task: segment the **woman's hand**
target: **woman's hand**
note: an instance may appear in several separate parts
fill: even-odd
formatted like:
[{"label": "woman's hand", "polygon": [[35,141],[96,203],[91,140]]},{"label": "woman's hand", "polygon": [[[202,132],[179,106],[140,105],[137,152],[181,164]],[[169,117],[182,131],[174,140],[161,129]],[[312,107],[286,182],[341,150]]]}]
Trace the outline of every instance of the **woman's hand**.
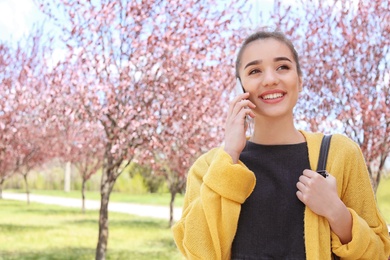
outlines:
[{"label": "woman's hand", "polygon": [[303,173],[299,178],[299,181],[296,186],[298,187],[297,195],[300,200],[314,212],[319,215],[326,217],[331,213],[329,212],[335,201],[339,200],[338,196],[337,191],[336,179],[331,175],[329,175],[325,178],[321,175],[314,171],[305,169]]},{"label": "woman's hand", "polygon": [[333,232],[337,234],[343,244],[350,242],[352,238],[352,218],[348,209],[338,196],[337,191],[337,185],[335,177],[329,174],[326,178],[314,171],[308,170],[304,170],[302,175],[299,177],[299,181],[296,185],[298,189],[297,193],[297,197],[316,214],[325,217],[328,221]]},{"label": "woman's hand", "polygon": [[246,143],[246,132],[247,128],[246,119],[247,114],[253,118],[255,115],[251,109],[256,107],[249,99],[249,93],[245,93],[238,96],[230,103],[226,122],[225,129],[225,143],[224,150],[233,158],[233,163],[237,163],[239,159],[240,154],[244,148]]}]

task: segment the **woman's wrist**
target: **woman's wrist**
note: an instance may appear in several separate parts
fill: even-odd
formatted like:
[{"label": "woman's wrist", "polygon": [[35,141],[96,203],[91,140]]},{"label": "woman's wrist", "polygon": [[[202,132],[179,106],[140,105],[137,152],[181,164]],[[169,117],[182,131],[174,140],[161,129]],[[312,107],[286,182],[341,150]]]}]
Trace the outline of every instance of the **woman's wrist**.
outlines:
[{"label": "woman's wrist", "polygon": [[350,212],[344,203],[339,199],[330,212],[330,214],[326,217],[329,223],[332,230],[339,238],[342,243],[345,244],[349,243],[352,239],[352,217]]},{"label": "woman's wrist", "polygon": [[239,153],[236,152],[228,149],[225,146],[224,151],[227,153],[231,156],[233,163],[234,164],[238,163],[239,159]]}]

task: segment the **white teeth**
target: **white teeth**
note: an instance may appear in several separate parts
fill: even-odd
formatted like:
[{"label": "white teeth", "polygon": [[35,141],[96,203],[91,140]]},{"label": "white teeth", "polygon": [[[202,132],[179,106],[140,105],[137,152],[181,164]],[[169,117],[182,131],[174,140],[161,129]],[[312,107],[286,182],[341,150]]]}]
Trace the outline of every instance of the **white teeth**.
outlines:
[{"label": "white teeth", "polygon": [[274,94],[270,94],[263,96],[263,99],[267,100],[270,99],[274,99],[278,98],[283,97],[283,94],[281,93],[272,93]]}]

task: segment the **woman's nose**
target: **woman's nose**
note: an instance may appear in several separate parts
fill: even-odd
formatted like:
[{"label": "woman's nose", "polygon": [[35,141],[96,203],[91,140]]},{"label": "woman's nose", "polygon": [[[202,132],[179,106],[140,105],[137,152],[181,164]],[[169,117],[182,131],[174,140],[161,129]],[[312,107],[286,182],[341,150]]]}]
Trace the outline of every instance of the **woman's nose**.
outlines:
[{"label": "woman's nose", "polygon": [[263,72],[263,78],[262,85],[265,87],[269,87],[278,84],[279,80],[278,76],[276,72],[277,71],[271,70],[273,69],[268,69]]}]

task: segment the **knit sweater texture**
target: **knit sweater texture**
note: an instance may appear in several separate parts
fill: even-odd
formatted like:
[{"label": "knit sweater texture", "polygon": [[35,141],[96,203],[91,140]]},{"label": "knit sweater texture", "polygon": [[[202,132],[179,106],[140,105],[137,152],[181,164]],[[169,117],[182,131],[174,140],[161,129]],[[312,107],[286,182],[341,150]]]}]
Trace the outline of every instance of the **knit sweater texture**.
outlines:
[{"label": "knit sweater texture", "polygon": [[[179,249],[187,259],[202,259],[209,260],[230,259],[232,242],[236,232],[241,206],[252,192],[256,184],[255,175],[241,162],[233,164],[231,157],[220,147],[211,150],[200,157],[193,165],[188,173],[187,188],[184,202],[182,218],[173,227],[173,233],[176,244]],[[387,259],[390,254],[390,241],[387,226],[377,207],[364,158],[358,145],[343,135],[336,134],[332,137],[326,170],[336,178],[338,194],[352,215],[352,240],[348,243],[343,245],[336,234],[331,231],[328,221],[323,217],[316,214],[306,206],[304,215],[304,230],[306,254],[306,260],[324,260],[331,259],[331,250],[342,259],[370,259]],[[321,142],[323,134],[301,131],[307,142],[311,170],[316,170]]]},{"label": "knit sweater texture", "polygon": [[304,214],[305,204],[300,201],[296,195],[297,189],[296,184],[303,171],[310,168],[308,156],[307,142],[297,144],[281,145],[261,145],[248,141],[240,156],[240,160],[250,169],[254,172],[256,179],[256,185],[252,193],[241,206],[240,215],[235,236],[232,245],[231,258],[235,260],[267,260],[272,259],[295,260],[305,260],[304,235]]}]

